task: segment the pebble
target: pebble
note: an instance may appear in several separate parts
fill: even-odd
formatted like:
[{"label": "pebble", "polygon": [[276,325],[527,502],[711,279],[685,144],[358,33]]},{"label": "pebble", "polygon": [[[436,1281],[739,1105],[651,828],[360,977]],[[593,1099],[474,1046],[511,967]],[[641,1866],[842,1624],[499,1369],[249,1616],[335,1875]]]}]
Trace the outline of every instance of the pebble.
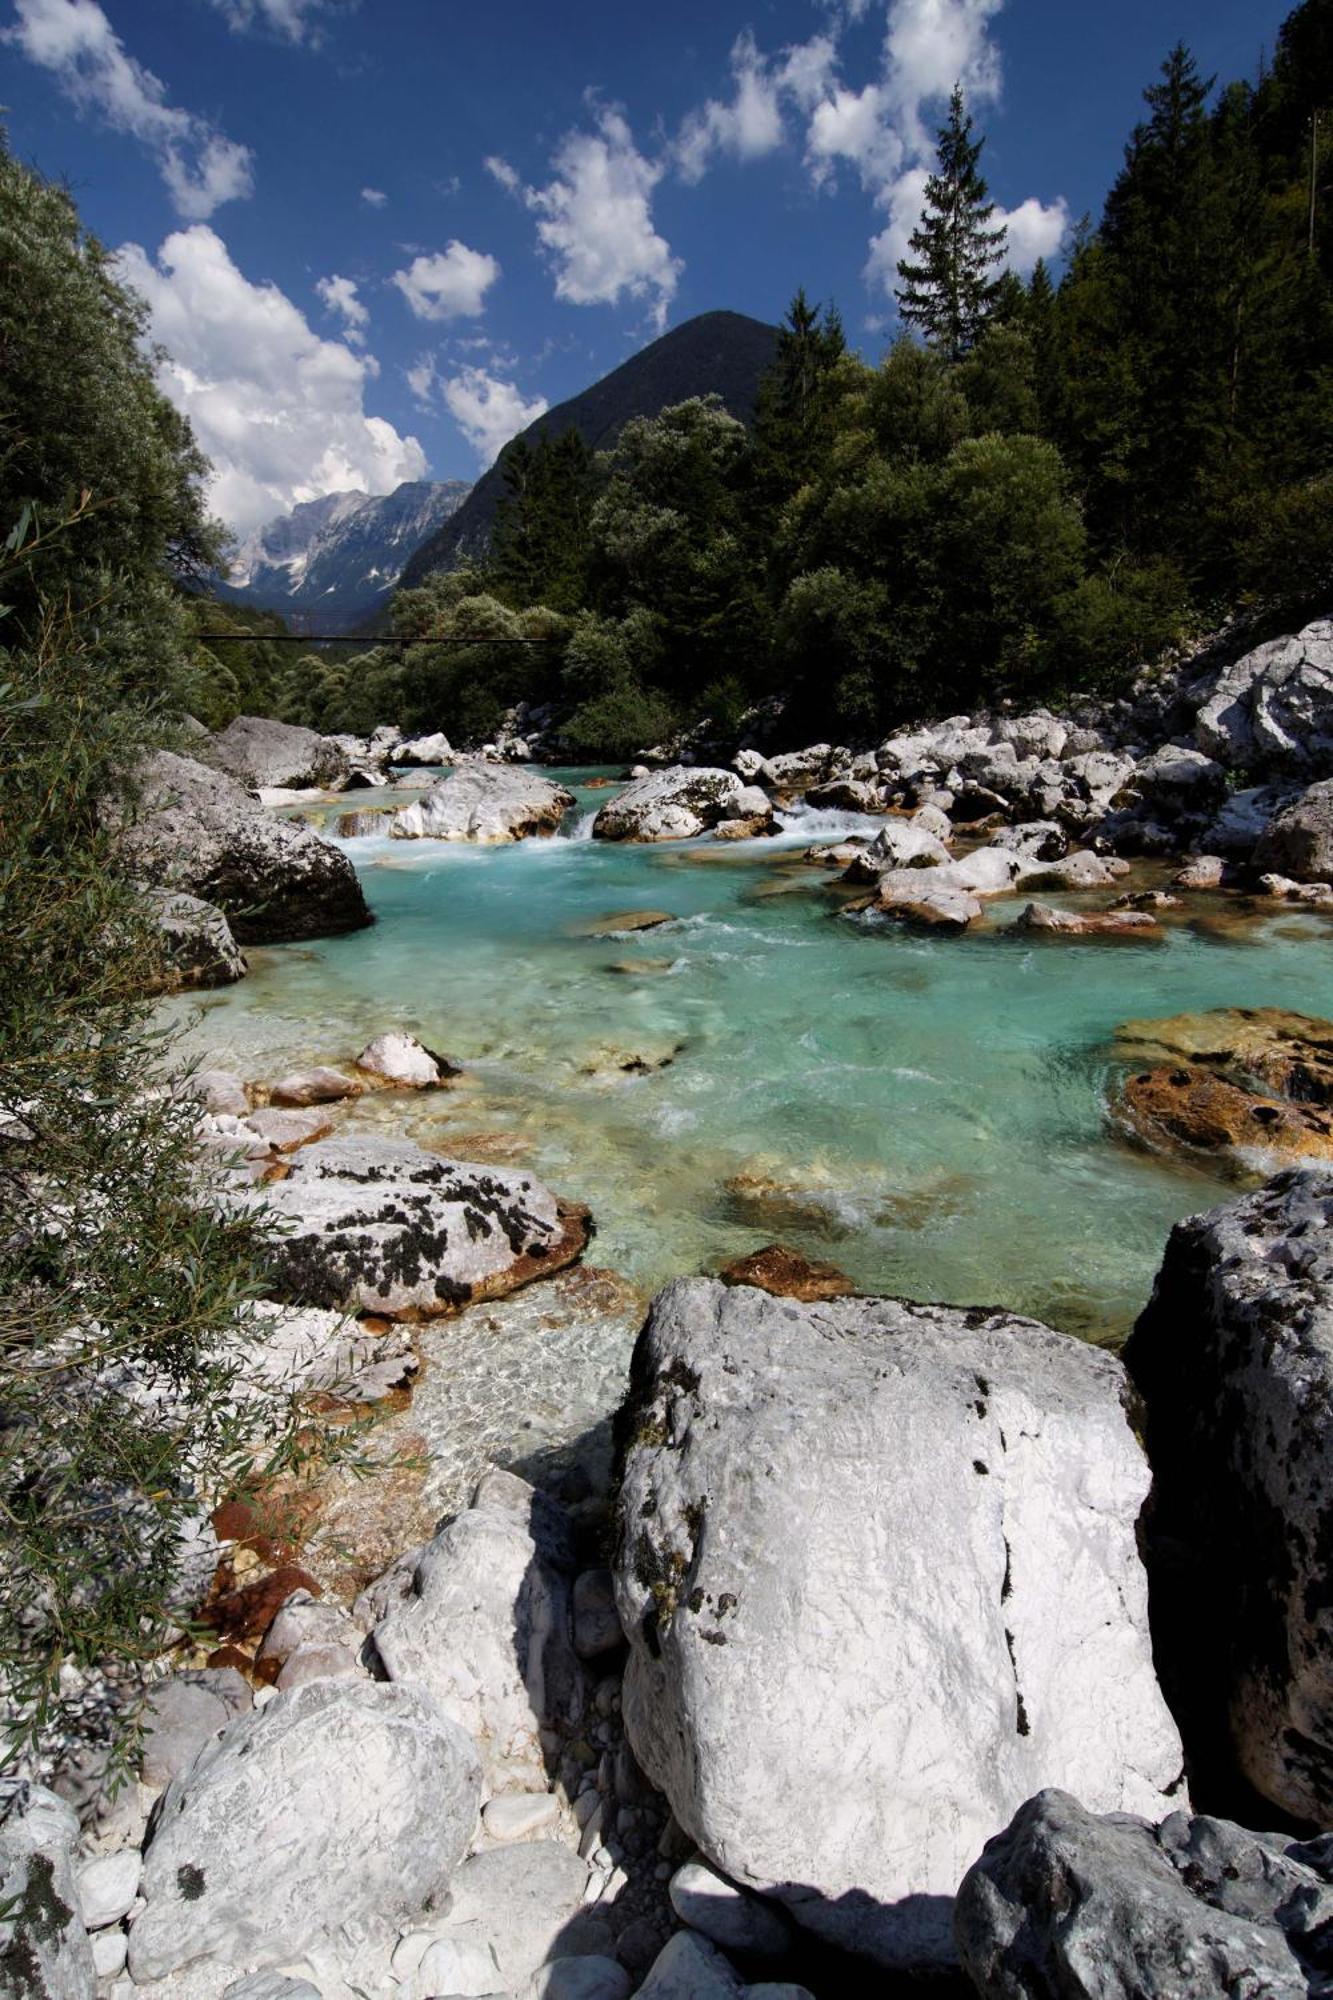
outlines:
[{"label": "pebble", "polygon": [[517,1841],[532,1833],[553,1823],[559,1816],[559,1800],[552,1794],[533,1794],[515,1793],[491,1799],[483,1809],[482,1816],[485,1831],[492,1839],[503,1842]]},{"label": "pebble", "polygon": [[600,1842],[606,1815],[604,1802],[598,1798],[582,1823],[582,1833],[578,1850],[580,1857],[587,1861],[595,1851]]},{"label": "pebble", "polygon": [[96,1932],[90,1939],[92,1961],[95,1974],[100,1979],[108,1979],[118,1976],[125,1967],[128,1950],[128,1938],[124,1930],[107,1928]]},{"label": "pebble", "polygon": [[119,1923],[127,1914],[136,1898],[142,1871],[142,1856],[136,1849],[126,1848],[86,1862],[78,1871],[77,1884],[80,1907],[85,1927],[91,1932]]}]

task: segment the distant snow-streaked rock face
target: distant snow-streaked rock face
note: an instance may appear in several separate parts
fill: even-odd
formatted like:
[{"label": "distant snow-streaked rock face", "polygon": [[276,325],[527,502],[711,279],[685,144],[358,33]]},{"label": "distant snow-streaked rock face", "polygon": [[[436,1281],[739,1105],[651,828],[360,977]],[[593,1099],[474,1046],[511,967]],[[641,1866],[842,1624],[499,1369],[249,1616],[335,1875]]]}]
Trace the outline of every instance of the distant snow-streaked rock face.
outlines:
[{"label": "distant snow-streaked rock face", "polygon": [[1159,1656],[1203,1784],[1226,1786],[1237,1774],[1272,1807],[1321,1828],[1333,1821],[1333,1613],[1328,1554],[1333,1536],[1333,1171],[1321,1167],[1289,1170],[1250,1195],[1179,1223],[1172,1233],[1153,1293],[1126,1348],[1126,1362],[1145,1401],[1155,1489],[1150,1550]]},{"label": "distant snow-streaked rock face", "polygon": [[415,551],[447,521],[472,491],[466,482],[408,481],[382,497],[359,492],[334,493],[296,506],[244,539],[218,592],[225,598],[263,609],[356,619],[381,605]]},{"label": "distant snow-streaked rock face", "polygon": [[707,1858],[736,1883],[777,1895],[805,1927],[894,1968],[950,1962],[952,1895],[982,1845],[1033,1791],[1050,1782],[1076,1788],[1097,1808],[1160,1816],[1181,1798],[1182,1746],[1154,1676],[1136,1528],[1150,1479],[1124,1409],[1124,1371],[1112,1355],[1012,1315],[863,1299],[809,1305],[707,1280],[678,1280],[656,1298],[634,1357],[616,1577],[619,1612],[631,1646],[623,1703],[634,1753]]},{"label": "distant snow-streaked rock face", "polygon": [[419,800],[395,814],[389,828],[392,837],[404,839],[428,838],[491,844],[556,833],[564,814],[575,804],[574,795],[532,771],[496,765],[469,764],[437,783]]}]

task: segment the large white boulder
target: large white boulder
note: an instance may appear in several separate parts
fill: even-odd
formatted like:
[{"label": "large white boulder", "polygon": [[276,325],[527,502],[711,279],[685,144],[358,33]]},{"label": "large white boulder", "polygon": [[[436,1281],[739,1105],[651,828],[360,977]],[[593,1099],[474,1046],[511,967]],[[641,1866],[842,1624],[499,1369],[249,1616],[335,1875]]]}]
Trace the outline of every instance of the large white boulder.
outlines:
[{"label": "large white boulder", "polygon": [[310,729],[263,717],[239,716],[212,738],[201,740],[200,758],[252,789],[326,787],[338,787],[348,776],[350,759],[344,744]]},{"label": "large white boulder", "polygon": [[286,1226],[269,1247],[275,1292],[290,1303],[427,1318],[478,1298],[496,1296],[555,1270],[580,1253],[588,1232],[583,1212],[565,1208],[545,1186],[524,1172],[446,1159],[408,1141],[352,1134],[308,1145],[291,1157],[286,1178],[263,1190],[264,1203]]},{"label": "large white boulder", "polygon": [[529,770],[490,764],[468,764],[434,785],[422,798],[394,815],[388,830],[394,838],[430,838],[492,845],[557,832],[564,813],[576,803],[572,794]]},{"label": "large white boulder", "polygon": [[1252,857],[1255,872],[1275,872],[1302,882],[1333,883],[1333,779],[1313,784],[1276,812],[1257,840]]},{"label": "large white boulder", "polygon": [[93,1956],[80,1909],[72,1859],[79,1841],[79,1822],[73,1810],[53,1793],[23,1780],[0,1780],[0,2000],[94,2000],[96,1977]]},{"label": "large white boulder", "polygon": [[593,836],[598,839],[652,842],[697,837],[723,821],[745,816],[742,803],[747,790],[737,773],[721,769],[674,766],[634,782],[600,809],[593,824]]},{"label": "large white boulder", "polygon": [[557,1505],[511,1475],[494,1472],[481,1481],[472,1506],[444,1527],[422,1551],[413,1575],[411,1594],[392,1608],[374,1631],[374,1645],[391,1680],[421,1685],[480,1745],[488,1792],[520,1788],[544,1792],[549,1782],[541,1731],[570,1729],[582,1715],[586,1696],[585,1676],[574,1647],[571,1558],[565,1521]]},{"label": "large white boulder", "polygon": [[1297,634],[1279,638],[1250,652],[1223,671],[1196,715],[1195,737],[1201,751],[1228,767],[1257,775],[1318,776],[1333,768],[1333,618],[1315,621]]},{"label": "large white boulder", "polygon": [[421,1690],[355,1679],[325,1679],[298,1688],[234,1723],[167,1789],[145,1854],[142,1909],[130,1933],[130,1971],[136,1982],[164,1979],[202,1957],[245,1966],[279,1965],[346,1929],[370,1925],[400,1928],[443,1892],[473,1833],[479,1797],[479,1771],[472,1741]]},{"label": "large white boulder", "polygon": [[146,760],[139,773],[141,799],[138,819],[121,834],[122,843],[136,875],[156,887],[182,891],[222,910],[240,944],[306,939],[356,930],[373,921],[356,873],[346,855],[305,826],[272,817],[236,779],[190,759],[161,750]]},{"label": "large white boulder", "polygon": [[1176,1225],[1148,1304],[1126,1348],[1126,1360],[1147,1407],[1147,1437],[1156,1483],[1149,1558],[1160,1586],[1155,1601],[1159,1654],[1202,1785],[1241,1777],[1275,1809],[1321,1826],[1333,1823],[1333,1600],[1328,1581],[1333,1524],[1333,1170],[1289,1170],[1256,1192]]},{"label": "large white boulder", "polygon": [[1077,1787],[1097,1808],[1159,1815],[1181,1796],[1182,1747],[1154,1677],[1136,1529],[1148,1487],[1148,1468],[1126,1417],[1124,1371],[1112,1355],[1012,1315],[867,1299],[809,1305],[707,1280],[678,1280],[656,1298],[634,1357],[616,1577],[622,1622],[631,1641],[623,1708],[634,1753],[707,1858],[736,1883],[778,1896],[802,1924],[891,1968],[950,1962],[952,1896],[967,1865],[1022,1801],[1047,1782]]}]

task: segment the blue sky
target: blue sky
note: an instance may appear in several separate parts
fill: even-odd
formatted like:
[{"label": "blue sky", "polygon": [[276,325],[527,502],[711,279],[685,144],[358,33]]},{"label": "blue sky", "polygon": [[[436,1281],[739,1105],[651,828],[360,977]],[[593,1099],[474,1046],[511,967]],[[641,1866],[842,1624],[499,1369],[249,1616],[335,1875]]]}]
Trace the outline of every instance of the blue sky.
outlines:
[{"label": "blue sky", "polygon": [[1223,79],[1253,74],[1289,7],[1252,0],[680,0],[668,10],[591,0],[570,8],[511,0],[0,0],[0,97],[17,154],[72,186],[85,217],[150,301],[167,392],[188,412],[215,466],[214,505],[242,532],[295,501],[347,486],[386,492],[403,477],[472,477],[517,427],[613,366],[660,329],[717,306],[776,319],[796,286],[839,303],[853,341],[874,359],[893,331],[893,265],[915,217],[943,92],[960,76],[987,141],[985,163],[1019,269],[1057,251],[1071,219],[1099,209],[1147,84],[1177,38]]}]

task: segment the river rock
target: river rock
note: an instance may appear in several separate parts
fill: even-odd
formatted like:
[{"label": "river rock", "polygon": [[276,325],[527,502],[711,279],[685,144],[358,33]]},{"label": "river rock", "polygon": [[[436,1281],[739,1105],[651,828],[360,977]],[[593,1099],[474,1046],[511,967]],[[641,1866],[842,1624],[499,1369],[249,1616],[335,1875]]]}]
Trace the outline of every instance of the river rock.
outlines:
[{"label": "river rock", "polygon": [[163,957],[163,985],[169,988],[208,988],[234,983],[245,976],[249,967],[223,911],[214,905],[182,891],[149,888],[144,891],[161,934]]},{"label": "river rock", "polygon": [[805,803],[814,809],[856,812],[871,814],[882,811],[884,807],[884,795],[880,785],[868,779],[840,776],[812,786],[804,795]]},{"label": "river rock", "polygon": [[1038,1783],[1076,1783],[1101,1809],[1161,1812],[1181,1777],[1181,1745],[1154,1678],[1136,1530],[1149,1475],[1125,1414],[1123,1369],[1111,1355],[1017,1317],[874,1299],[805,1306],[705,1280],[678,1280],[656,1298],[634,1355],[631,1398],[619,1421],[626,1447],[616,1591],[631,1650],[622,1699],[634,1754],[707,1859],[739,1885],[779,1897],[800,1923],[889,1967],[933,1967],[951,1960],[950,1901],[966,1865]]},{"label": "river rock", "polygon": [[242,1079],[233,1072],[210,1069],[194,1072],[182,1079],[181,1089],[197,1098],[207,1112],[244,1119],[250,1111],[250,1100]]},{"label": "river rock", "polygon": [[1069,838],[1063,827],[1055,820],[1026,821],[998,830],[991,843],[995,847],[1012,850],[1028,861],[1035,863],[1048,863],[1061,860],[1069,851]]},{"label": "river rock", "polygon": [[620,1649],[624,1640],[616,1608],[613,1579],[608,1569],[598,1568],[581,1572],[574,1581],[572,1604],[574,1644],[578,1656],[586,1661]]},{"label": "river rock", "polygon": [[272,1107],[264,1107],[250,1112],[245,1122],[276,1152],[288,1153],[328,1135],[334,1129],[322,1110]]},{"label": "river rock", "polygon": [[1022,1807],[1007,1830],[991,1841],[960,1887],[956,1924],[960,1957],[978,1993],[992,2000],[1065,2000],[1076,1993],[1104,2000],[1220,2000],[1220,1996],[1262,1995],[1264,2000],[1302,2000],[1326,1990],[1328,1965],[1323,1933],[1333,1911],[1333,1877],[1324,1840],[1303,1845],[1273,1834],[1253,1833],[1225,1820],[1174,1812],[1159,1827],[1131,1815],[1095,1816],[1064,1791],[1045,1790]]},{"label": "river rock", "polygon": [[1195,1062],[1244,1086],[1261,1087],[1275,1095],[1306,1104],[1333,1106],[1333,1021],[1276,1008],[1224,1008],[1158,1019],[1131,1020],[1117,1027],[1112,1051],[1117,1059],[1136,1064]]},{"label": "river rock", "polygon": [[1151,1548],[1160,1657],[1183,1717],[1201,1794],[1239,1776],[1270,1807],[1322,1828],[1333,1821],[1333,1602],[1329,1590],[1328,1550],[1333,1546],[1333,1439],[1327,1418],[1333,1392],[1333,1171],[1285,1172],[1265,1188],[1175,1226],[1150,1300],[1125,1351],[1144,1404],[1156,1485]]},{"label": "river rock", "polygon": [[1259,775],[1315,775],[1328,769],[1333,757],[1333,620],[1320,619],[1297,633],[1259,647],[1224,670],[1197,715],[1194,734],[1200,750],[1229,768]]},{"label": "river rock", "polygon": [[[548,1840],[498,1848],[472,1855],[453,1876],[449,1912],[436,1927],[435,1966],[422,1962],[433,1976],[424,1989],[432,1995],[451,1992],[484,1993],[494,1987],[521,1990],[542,1964],[551,1959],[578,1954],[580,1919],[588,1877],[587,1866],[570,1847]],[[439,1982],[451,1960],[461,1966],[490,1964],[491,1987],[471,1983],[453,1988]]]},{"label": "river rock", "polygon": [[576,803],[572,794],[531,771],[507,766],[472,764],[462,767],[430,788],[421,799],[394,815],[389,830],[394,838],[433,838],[447,841],[495,844],[557,833],[564,813]]},{"label": "river rock", "polygon": [[184,892],[224,910],[235,938],[243,944],[298,940],[358,930],[372,921],[358,878],[347,856],[304,826],[272,817],[232,778],[192,760],[161,750],[146,760],[140,771],[141,803],[139,819],[122,833],[122,843],[135,873],[151,884]]},{"label": "river rock", "polygon": [[1021,911],[1012,928],[1019,934],[1085,937],[1136,937],[1161,933],[1158,920],[1149,912],[1134,909],[1114,908],[1101,911],[1076,911],[1059,909],[1048,904],[1032,902]]},{"label": "river rock", "polygon": [[352,1679],[316,1681],[275,1698],[229,1727],[167,1791],[145,1852],[142,1892],[146,1902],[130,1933],[130,1970],[136,1982],[162,1979],[202,1957],[249,1966],[280,1965],[344,1926],[373,1923],[400,1927],[443,1892],[472,1835],[478,1806],[479,1772],[472,1743],[421,1690]]},{"label": "river rock", "polygon": [[1248,858],[1274,816],[1298,795],[1291,786],[1266,786],[1250,788],[1231,794],[1202,834],[1200,845],[1209,853],[1219,855],[1228,860],[1242,860]]},{"label": "river rock", "polygon": [[246,1681],[234,1668],[183,1670],[153,1684],[145,1706],[142,1769],[144,1783],[162,1788],[187,1769],[204,1745],[220,1734],[234,1718],[250,1711],[253,1705],[252,1691]]},{"label": "river rock", "polygon": [[305,1108],[343,1100],[358,1095],[359,1085],[336,1068],[317,1066],[311,1069],[288,1074],[271,1086],[269,1092],[270,1102],[275,1106]]},{"label": "river rock", "polygon": [[198,754],[208,763],[241,782],[248,789],[273,789],[336,788],[347,779],[349,758],[338,742],[307,728],[260,717],[239,716],[202,745]]},{"label": "river rock", "polygon": [[497,1296],[567,1265],[582,1252],[589,1231],[583,1213],[564,1206],[530,1174],[442,1158],[409,1142],[364,1135],[348,1135],[315,1143],[292,1157],[286,1177],[263,1191],[268,1207],[288,1228],[270,1245],[269,1262],[277,1294],[291,1303],[426,1318],[476,1299]]},{"label": "river rock", "polygon": [[853,1281],[833,1264],[810,1258],[784,1245],[772,1244],[731,1262],[719,1270],[718,1277],[725,1284],[751,1286],[774,1295],[812,1302],[847,1296],[857,1289]]},{"label": "river rock", "polygon": [[1137,1071],[1127,1077],[1112,1102],[1117,1123],[1143,1143],[1156,1150],[1230,1154],[1250,1172],[1269,1173],[1299,1160],[1333,1159],[1333,1114],[1321,1109],[1262,1096],[1203,1067],[1194,1064]]},{"label": "river rock", "polygon": [[592,829],[594,839],[651,842],[698,837],[722,821],[747,817],[741,804],[747,789],[735,772],[720,769],[673,766],[633,783],[599,810]]},{"label": "river rock", "polygon": [[928,828],[907,820],[889,820],[872,842],[858,854],[847,871],[846,879],[856,882],[872,881],[888,871],[927,869],[950,861],[949,851],[941,839]]},{"label": "river rock", "polygon": [[400,741],[390,751],[390,761],[396,765],[411,767],[445,765],[453,763],[455,753],[443,732],[436,732]]},{"label": "river rock", "polygon": [[80,1912],[72,1860],[79,1838],[79,1820],[72,1809],[50,1791],[22,1780],[0,1779],[0,1995],[5,2000],[94,2000],[96,1977],[92,1952]]},{"label": "river rock", "polygon": [[434,1088],[443,1083],[446,1073],[456,1073],[456,1067],[429,1051],[415,1038],[403,1031],[386,1031],[372,1040],[355,1059],[356,1068],[385,1082],[413,1089]]},{"label": "river rock", "polygon": [[654,1961],[644,1982],[637,1990],[641,2000],[737,2000],[748,1991],[740,1976],[721,1951],[707,1939],[691,1930],[675,1933]]},{"label": "river rock", "polygon": [[739,1888],[697,1857],[683,1864],[670,1879],[667,1894],[680,1921],[725,1951],[752,1957],[777,1958],[791,1949],[794,1933],[789,1917],[777,1906]]},{"label": "river rock", "polygon": [[900,922],[946,932],[960,932],[983,914],[982,905],[976,894],[943,879],[943,868],[890,870],[879,878],[874,895],[866,906],[873,913]]},{"label": "river rock", "polygon": [[1074,891],[1110,886],[1128,871],[1129,864],[1116,857],[1105,857],[1081,848],[1053,862],[1040,862],[1023,856],[1018,878],[1025,890]]},{"label": "river rock", "polygon": [[1208,891],[1221,888],[1226,874],[1226,862],[1222,856],[1204,854],[1196,856],[1172,878],[1175,886],[1186,889]]},{"label": "river rock", "polygon": [[1272,872],[1292,877],[1298,881],[1333,883],[1333,780],[1327,780],[1312,785],[1274,816],[1255,846],[1252,859],[1256,873]]},{"label": "river rock", "polygon": [[126,1848],[113,1853],[97,1856],[82,1863],[77,1873],[77,1893],[83,1922],[90,1932],[119,1922],[127,1915],[137,1895],[142,1868],[142,1857],[135,1848]]},{"label": "river rock", "polygon": [[1155,816],[1172,822],[1193,817],[1210,817],[1222,804],[1227,794],[1227,775],[1221,763],[1190,746],[1165,744],[1136,765],[1127,789]]},{"label": "river rock", "polygon": [[445,1526],[421,1552],[412,1577],[412,1594],[390,1609],[373,1633],[375,1649],[390,1680],[422,1686],[480,1747],[488,1791],[514,1788],[521,1772],[524,1789],[545,1791],[548,1781],[541,1731],[571,1727],[582,1714],[587,1692],[584,1673],[575,1652],[567,1526],[556,1504],[508,1474],[483,1480],[469,1509]]}]

